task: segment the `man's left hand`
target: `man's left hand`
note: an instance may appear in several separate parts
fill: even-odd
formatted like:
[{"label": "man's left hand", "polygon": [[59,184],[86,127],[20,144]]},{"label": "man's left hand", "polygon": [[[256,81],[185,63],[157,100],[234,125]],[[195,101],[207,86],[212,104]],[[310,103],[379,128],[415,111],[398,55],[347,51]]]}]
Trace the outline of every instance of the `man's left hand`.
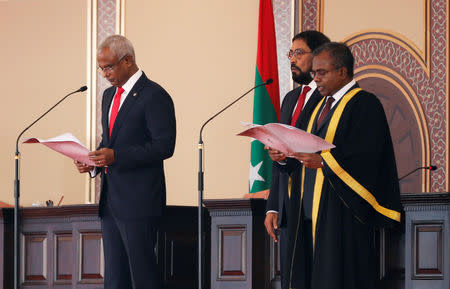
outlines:
[{"label": "man's left hand", "polygon": [[105,167],[110,165],[114,163],[115,159],[114,158],[114,150],[112,149],[106,148],[102,148],[102,149],[94,151],[89,153],[89,158],[95,163],[97,167]]},{"label": "man's left hand", "polygon": [[323,160],[319,153],[295,153],[291,156],[294,157],[302,163],[305,167],[313,169],[322,168],[323,168]]}]

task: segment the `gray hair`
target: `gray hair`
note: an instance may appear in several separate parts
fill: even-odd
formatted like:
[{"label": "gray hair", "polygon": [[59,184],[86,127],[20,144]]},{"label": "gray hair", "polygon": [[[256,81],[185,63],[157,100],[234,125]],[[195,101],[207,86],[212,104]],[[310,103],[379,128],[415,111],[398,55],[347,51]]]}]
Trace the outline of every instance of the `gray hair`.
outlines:
[{"label": "gray hair", "polygon": [[98,48],[97,53],[98,54],[105,49],[108,48],[120,59],[127,55],[131,56],[132,57],[134,62],[135,62],[135,55],[133,46],[131,42],[125,37],[121,35],[112,35],[110,36],[109,36],[100,44]]}]

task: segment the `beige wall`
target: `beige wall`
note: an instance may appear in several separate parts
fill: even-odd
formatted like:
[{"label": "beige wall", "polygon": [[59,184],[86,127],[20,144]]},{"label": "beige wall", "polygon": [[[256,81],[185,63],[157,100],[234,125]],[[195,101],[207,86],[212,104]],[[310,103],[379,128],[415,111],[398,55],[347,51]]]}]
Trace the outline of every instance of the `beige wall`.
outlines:
[{"label": "beige wall", "polygon": [[[135,45],[138,64],[150,77],[168,90],[174,100],[177,120],[177,143],[174,157],[166,162],[168,197],[168,204],[182,204],[195,205],[197,201],[198,141],[201,124],[219,110],[252,86],[254,82],[256,55],[258,11],[259,0],[243,1],[212,1],[208,0],[160,1],[126,1],[125,34]],[[240,121],[252,121],[252,94],[205,127],[203,134],[205,145],[205,198],[241,198],[248,190],[249,156],[250,146],[248,138],[234,136],[241,130]]]},{"label": "beige wall", "polygon": [[[0,118],[1,143],[0,148],[0,200],[13,204],[14,161],[15,143],[18,133],[66,94],[86,84],[87,6],[86,1],[76,0],[40,0],[38,1],[0,1],[0,33],[2,40],[0,47],[2,67],[0,71],[2,112]],[[53,152],[41,145],[20,145],[21,156],[21,204],[27,206],[36,201],[53,199],[56,203],[61,194],[65,195],[64,204],[85,202],[85,177],[75,174],[73,163],[68,159]],[[68,99],[28,131],[23,137],[33,137],[48,138],[70,131],[82,141],[86,143],[86,93],[74,95]]]},{"label": "beige wall", "polygon": [[[213,114],[249,88],[254,82],[257,34],[258,0],[176,0],[125,0],[124,5],[124,33],[135,45],[138,63],[148,76],[166,88],[173,97],[176,109],[178,135],[175,156],[166,162],[168,204],[195,205],[197,201],[198,137],[201,124]],[[13,203],[14,144],[18,133],[65,94],[87,83],[89,0],[56,0],[22,1],[0,1],[0,34],[3,40],[0,47],[3,57],[4,69],[0,71],[2,82],[1,98],[3,111],[0,115],[2,141],[0,145],[0,200]],[[205,154],[205,198],[240,198],[247,192],[249,164],[249,140],[234,135],[242,129],[238,121],[252,121],[252,94],[211,123],[204,129]],[[424,52],[425,46],[425,1],[415,0],[365,2],[363,9],[352,0],[339,1],[323,0],[323,31],[334,40],[341,40],[363,30],[391,30]],[[36,201],[51,199],[57,201],[62,194],[66,195],[63,204],[85,203],[88,179],[76,172],[71,161],[40,145],[21,145],[22,159],[21,166],[22,204],[27,206]],[[84,143],[89,142],[87,125],[88,95],[84,93],[72,96],[24,135],[48,138],[68,131],[73,133]],[[398,11],[407,16],[400,19]]]},{"label": "beige wall", "polygon": [[[229,103],[253,85],[255,72],[257,34],[258,0],[238,1],[181,0],[177,1],[153,0],[125,1],[125,34],[135,45],[138,63],[151,79],[161,84],[172,96],[175,104],[177,121],[177,144],[174,157],[166,162],[168,204],[193,205],[197,204],[198,139],[201,124],[217,111]],[[14,142],[18,132],[65,94],[86,83],[87,59],[88,1],[72,0],[43,0],[39,1],[16,1],[0,2],[0,30],[3,39],[8,39],[8,44],[1,47],[8,69],[1,71],[1,78],[7,86],[2,93],[2,103],[6,103],[6,113],[0,115],[4,137],[0,149],[0,186],[0,200],[13,203]],[[252,94],[206,127],[202,136],[206,145],[205,166],[205,198],[240,198],[247,192],[249,165],[249,139],[235,136],[241,129],[240,121],[252,121]],[[65,195],[64,204],[84,203],[87,179],[76,172],[70,160],[53,152],[41,145],[21,145],[22,159],[21,175],[22,187],[21,204],[27,206],[38,200],[58,200],[61,193]],[[86,125],[87,107],[86,93],[73,96],[24,135],[48,138],[70,130],[84,143],[88,142]]]}]

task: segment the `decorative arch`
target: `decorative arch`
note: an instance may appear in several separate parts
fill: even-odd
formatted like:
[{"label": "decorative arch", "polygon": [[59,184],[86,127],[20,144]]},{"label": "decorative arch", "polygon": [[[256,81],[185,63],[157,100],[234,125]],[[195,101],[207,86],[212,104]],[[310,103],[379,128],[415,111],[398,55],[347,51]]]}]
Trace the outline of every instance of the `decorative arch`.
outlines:
[{"label": "decorative arch", "polygon": [[[430,175],[428,171],[423,171],[421,177],[422,191],[440,192],[449,190],[449,135],[448,131],[449,113],[449,104],[448,100],[449,88],[449,26],[448,19],[449,3],[445,0],[424,0],[426,27],[424,34],[425,40],[425,49],[422,51],[400,34],[390,31],[377,30],[371,31],[360,31],[342,40],[349,45],[355,57],[355,63],[356,79],[362,81],[371,79],[380,81],[401,91],[403,96],[410,107],[410,111],[416,118],[414,122],[419,130],[421,141],[421,165],[434,164],[439,168]],[[323,10],[326,0],[301,0],[299,7],[299,30],[315,29],[323,32]],[[399,174],[403,173],[399,169]]]}]

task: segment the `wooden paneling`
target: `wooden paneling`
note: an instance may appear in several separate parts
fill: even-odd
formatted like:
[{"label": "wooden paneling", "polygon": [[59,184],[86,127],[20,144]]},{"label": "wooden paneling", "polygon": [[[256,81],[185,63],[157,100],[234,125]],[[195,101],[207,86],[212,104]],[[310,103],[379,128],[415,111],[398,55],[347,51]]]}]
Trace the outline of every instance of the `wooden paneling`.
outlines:
[{"label": "wooden paneling", "polygon": [[263,289],[267,289],[272,288],[271,283],[270,270],[271,266],[270,247],[269,237],[265,233],[264,223],[265,211],[265,200],[259,199],[242,199],[240,200],[209,200],[205,201],[205,205],[209,211],[211,218],[211,288],[218,289],[250,289],[254,288]]},{"label": "wooden paneling", "polygon": [[413,223],[413,258],[414,262],[413,279],[443,279],[443,259],[443,238],[442,234],[443,230],[443,223]]},{"label": "wooden paneling", "polygon": [[23,259],[23,271],[22,271],[24,283],[42,283],[34,281],[47,281],[47,236],[46,232],[37,232],[35,233],[29,233],[23,234]]},{"label": "wooden paneling", "polygon": [[104,273],[104,269],[103,252],[101,231],[95,232],[80,232],[80,277],[80,283],[95,283],[102,282],[103,277]]},{"label": "wooden paneling", "polygon": [[[404,194],[401,198],[405,211],[402,215],[402,222],[382,230],[377,230],[378,281],[376,285],[376,289],[447,289],[450,281],[450,225],[449,221],[450,201],[450,194]],[[211,287],[217,289],[257,288],[268,289],[280,288],[278,247],[267,236],[263,224],[265,213],[263,200],[247,200],[209,200],[205,202],[211,216],[211,263]],[[248,271],[243,271],[246,277],[245,281],[225,279],[229,277],[235,277],[234,273],[239,271],[243,256],[247,258],[243,267]],[[241,249],[242,241],[244,234],[248,240]],[[226,275],[220,273],[228,271],[232,274]],[[219,271],[215,268],[225,268]]]},{"label": "wooden paneling", "polygon": [[219,273],[218,280],[246,280],[246,241],[246,226],[218,226],[219,238]]},{"label": "wooden paneling", "polygon": [[73,240],[71,232],[66,232],[62,233],[56,233],[54,238],[55,242],[55,250],[54,254],[55,258],[55,281],[59,281],[60,285],[65,283],[70,284],[72,279],[73,263],[74,259],[72,245],[73,247]]},{"label": "wooden paneling", "polygon": [[[22,257],[21,288],[26,289],[58,288],[97,289],[103,288],[104,265],[101,225],[97,205],[79,205],[53,208],[29,208],[21,209],[21,247]],[[161,220],[156,248],[158,261],[162,272],[162,278],[165,289],[195,289],[197,276],[197,232],[196,228],[197,220],[197,209],[192,207],[168,206],[165,215]],[[0,209],[0,258],[0,268],[4,268],[0,273],[1,279],[0,288],[12,288],[13,241],[12,226],[12,209]],[[209,242],[209,235],[205,234],[205,242]],[[207,252],[209,257],[209,245],[205,245]],[[209,218],[205,218],[205,224],[209,224]],[[209,271],[209,261],[206,266]]]},{"label": "wooden paneling", "polygon": [[425,288],[442,289],[448,289],[450,282],[450,194],[446,193],[442,194],[423,194],[407,195],[403,197],[403,201],[405,213],[405,289],[421,289]]},{"label": "wooden paneling", "polygon": [[[22,253],[22,288],[30,289],[39,288],[71,288],[92,289],[102,288],[102,261],[101,228],[96,206],[85,205],[59,208],[21,209]],[[450,204],[450,194],[408,194],[401,196],[405,211],[404,221],[396,226],[378,233],[378,244],[380,281],[375,288],[384,289],[447,289],[450,281]],[[279,279],[277,275],[279,269],[278,250],[267,235],[263,224],[265,213],[265,200],[211,200],[205,202],[212,219],[205,218],[205,223],[208,227],[205,236],[205,273],[212,278],[205,283],[204,288],[225,289],[266,289],[279,288]],[[163,270],[164,289],[195,289],[197,273],[197,248],[196,207],[169,207],[159,229],[157,245],[158,262]],[[0,224],[4,229],[0,231],[0,240],[3,240],[2,260],[3,272],[3,283],[0,288],[11,288],[12,272],[12,218],[8,217],[12,209],[1,209]],[[72,257],[68,254],[65,250],[72,250]],[[245,277],[245,280],[231,279]]]}]

